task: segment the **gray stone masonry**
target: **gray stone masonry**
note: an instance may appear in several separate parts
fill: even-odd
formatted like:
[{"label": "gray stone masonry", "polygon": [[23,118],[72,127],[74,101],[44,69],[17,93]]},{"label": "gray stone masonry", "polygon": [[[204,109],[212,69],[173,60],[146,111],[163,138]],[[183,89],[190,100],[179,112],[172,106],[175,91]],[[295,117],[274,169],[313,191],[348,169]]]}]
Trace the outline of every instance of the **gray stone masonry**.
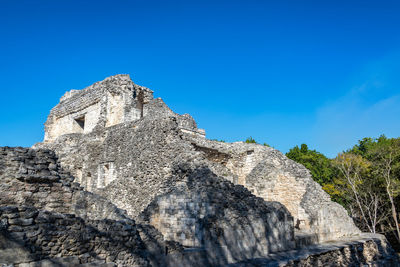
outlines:
[{"label": "gray stone masonry", "polygon": [[[169,260],[178,266],[172,259],[181,259],[182,267],[187,259],[193,265],[204,266],[215,266],[244,261],[259,257],[263,258],[273,253],[290,250],[315,243],[344,238],[355,238],[361,233],[343,207],[331,201],[329,197],[312,178],[305,167],[290,160],[277,150],[254,144],[214,142],[206,139],[204,130],[198,129],[195,120],[188,114],[180,115],[173,112],[160,98],[154,99],[149,89],[135,85],[127,75],[115,75],[82,90],[69,91],[51,111],[45,126],[45,140],[33,147],[54,151],[58,157],[60,166],[74,176],[77,183],[86,190],[107,200],[120,209],[126,210],[126,215],[140,222],[139,233],[145,244],[152,265],[165,261],[164,266]],[[72,200],[70,210],[82,206],[82,214],[100,213],[102,218],[115,213],[107,211],[104,215],[100,204],[91,202],[91,196],[86,199],[77,195],[76,199]],[[176,251],[174,258],[171,252],[165,259],[154,256],[160,248],[163,252]],[[22,175],[21,181],[30,181]]]},{"label": "gray stone masonry", "polygon": [[[360,233],[343,207],[331,201],[329,197],[313,179],[305,167],[292,161],[275,149],[255,144],[214,142],[204,138],[204,131],[197,129],[197,125],[190,115],[179,115],[170,110],[161,99],[148,99],[144,116],[137,120],[120,123],[110,127],[98,127],[87,133],[64,134],[52,142],[36,145],[54,150],[60,158],[62,165],[77,177],[77,181],[87,190],[101,194],[119,207],[126,210],[130,216],[137,217],[156,196],[172,186],[164,183],[171,180],[171,169],[182,163],[189,163],[198,166],[204,165],[217,175],[235,184],[243,185],[253,193],[267,201],[276,201],[282,203],[294,218],[294,224],[299,235],[310,235],[309,239],[318,242],[335,239],[342,236],[349,236]],[[125,91],[126,84],[133,88],[134,83],[130,81],[128,76],[114,76],[76,93],[69,98],[69,104],[80,105],[80,100],[89,88],[113,88],[117,91]],[[56,111],[64,108],[65,99],[51,111],[48,122]],[[107,95],[103,90],[95,89],[100,93]],[[106,111],[100,114],[106,115]]]},{"label": "gray stone masonry", "polygon": [[75,214],[84,219],[105,219],[122,220],[126,219],[126,211],[120,209],[104,198],[89,192],[83,190],[78,183],[74,183],[74,177],[60,167],[54,152],[49,150],[37,150],[19,147],[15,148],[0,147],[0,205],[5,206],[9,205],[20,206],[30,206],[54,212]]},{"label": "gray stone masonry", "polygon": [[45,136],[44,141],[49,142],[64,134],[73,133],[88,133],[97,128],[102,128],[125,122],[132,121],[139,119],[147,112],[146,105],[153,97],[153,92],[147,88],[134,84],[128,75],[116,75],[94,84],[82,90],[72,90],[68,92],[60,99],[60,103],[52,109],[45,125]]},{"label": "gray stone masonry", "polygon": [[[169,116],[162,116],[156,119],[145,117],[139,121],[110,127],[105,135],[98,136],[96,131],[86,135],[68,135],[60,137],[52,146],[58,153],[62,165],[69,168],[72,172],[77,169],[89,176],[82,175],[82,184],[88,189],[107,198],[119,207],[127,210],[128,214],[138,220],[152,225],[163,234],[165,240],[178,242],[186,246],[195,246],[208,247],[211,253],[217,245],[226,248],[222,256],[234,260],[240,260],[258,255],[265,255],[272,251],[280,251],[294,248],[293,219],[284,207],[278,203],[268,203],[252,194],[242,186],[235,186],[227,180],[217,176],[210,171],[200,153],[196,152],[190,143],[182,142],[183,134],[180,119]],[[215,229],[223,229],[225,236],[218,239]],[[236,241],[238,236],[243,240],[239,245]],[[63,146],[66,141],[70,146]],[[79,161],[80,166],[74,165]]]},{"label": "gray stone masonry", "polygon": [[206,248],[207,258],[213,262],[217,262],[218,258],[212,259],[214,254],[218,251],[217,257],[222,257],[228,262],[235,262],[242,259],[261,257],[273,252],[291,249],[295,247],[293,235],[293,222],[285,207],[275,202],[265,202],[260,198],[253,196],[248,190],[241,186],[236,186],[229,182],[212,174],[207,168],[199,168],[193,169],[186,165],[180,165],[173,171],[183,178],[172,187],[170,191],[156,197],[141,214],[138,220],[153,225],[162,232],[165,238],[171,240],[177,240],[185,246],[190,247],[201,247]]},{"label": "gray stone masonry", "polygon": [[100,264],[108,262],[125,266],[147,266],[148,264],[143,243],[138,234],[135,225],[109,220],[84,220],[71,214],[63,214],[45,211],[40,211],[31,207],[17,206],[1,206],[0,211],[0,219],[3,228],[0,232],[0,262],[12,264],[34,263],[46,258],[65,257],[75,256],[79,263],[95,262]]},{"label": "gray stone masonry", "polygon": [[345,239],[341,238],[335,241],[310,246],[302,249],[280,253],[272,254],[265,258],[262,258],[226,265],[230,267],[273,267],[277,266],[294,267],[320,267],[329,266],[333,267],[346,266],[379,266],[396,267],[400,266],[399,260],[391,247],[387,245],[387,242],[384,236],[380,235],[366,234],[364,233],[359,236]]},{"label": "gray stone masonry", "polygon": [[294,219],[296,230],[299,234],[307,234],[315,236],[315,240],[320,241],[332,240],[344,236],[349,236],[360,233],[359,229],[356,227],[344,208],[340,205],[331,201],[329,195],[323,191],[320,185],[314,182],[308,170],[303,166],[289,159],[280,152],[272,148],[256,144],[249,144],[241,142],[233,143],[224,143],[186,135],[185,139],[193,145],[197,151],[201,152],[208,162],[208,166],[217,174],[234,183],[242,185],[249,189],[252,193],[268,201],[277,201],[283,204],[290,212]]},{"label": "gray stone masonry", "polygon": [[151,265],[156,266],[165,261],[164,256],[168,247],[161,235],[155,228],[149,225],[136,225],[135,221],[126,216],[126,212],[118,208],[106,199],[100,196],[83,190],[70,174],[62,169],[53,151],[47,150],[37,150],[19,147],[14,148],[6,147],[0,147],[0,265],[9,264],[19,266],[59,266],[57,262],[75,262],[79,266],[89,264],[96,266],[146,266]]}]

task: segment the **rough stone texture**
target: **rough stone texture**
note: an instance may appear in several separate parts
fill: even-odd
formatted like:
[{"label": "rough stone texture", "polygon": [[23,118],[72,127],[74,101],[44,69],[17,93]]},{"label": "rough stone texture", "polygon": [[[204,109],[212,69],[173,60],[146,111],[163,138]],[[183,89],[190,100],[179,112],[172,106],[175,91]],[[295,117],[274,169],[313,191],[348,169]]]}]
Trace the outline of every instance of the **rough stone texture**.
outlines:
[{"label": "rough stone texture", "polygon": [[[0,233],[0,262],[19,264],[38,261],[44,258],[65,257],[76,256],[80,263],[94,262],[99,263],[103,263],[107,262],[119,264],[125,266],[144,266],[148,265],[143,243],[138,234],[135,225],[124,222],[119,222],[111,220],[84,220],[69,213],[69,215],[44,211],[40,211],[34,208],[21,206],[16,207],[8,206],[0,207],[0,219],[4,227]],[[10,243],[23,247],[19,251],[14,248],[9,248]]]},{"label": "rough stone texture", "polygon": [[204,250],[193,250],[176,256],[172,254],[169,258],[169,264],[172,266],[180,266],[184,267],[197,266],[210,266],[243,267],[276,267],[281,266],[312,267],[317,266],[321,267],[330,266],[334,267],[339,266],[343,267],[348,266],[354,267],[359,266],[381,266],[396,267],[400,266],[399,260],[393,250],[388,244],[384,236],[380,235],[368,234],[364,233],[356,237],[350,238],[341,238],[335,241],[313,245],[300,249],[268,254],[268,257],[258,258],[254,258],[249,260],[233,263],[228,263],[221,261],[217,264],[211,264]]},{"label": "rough stone texture", "polygon": [[[151,257],[147,246],[156,244],[165,251],[165,243],[142,226],[139,233],[134,221],[126,216],[126,212],[121,210],[104,198],[89,192],[83,191],[79,184],[73,182],[74,178],[60,167],[54,152],[47,150],[37,150],[19,147],[15,148],[0,147],[0,263],[15,264],[28,264],[39,267],[43,258],[65,260],[64,258],[73,256],[81,264],[92,262],[98,264],[112,263],[123,266],[147,266]],[[141,237],[144,233],[149,236],[144,243]],[[42,264],[51,264],[45,260]],[[58,266],[56,261],[53,266]]]},{"label": "rough stone texture", "polygon": [[153,97],[153,92],[147,88],[134,84],[129,77],[129,75],[116,75],[94,84],[82,90],[73,90],[66,92],[60,100],[60,103],[52,109],[45,126],[45,142],[52,141],[63,134],[74,133],[88,133],[97,127],[102,128],[125,122],[136,120],[142,117],[146,112],[146,105]]},{"label": "rough stone texture", "polygon": [[256,195],[268,201],[278,201],[286,207],[294,218],[296,229],[299,233],[313,235],[317,241],[333,240],[342,236],[354,235],[360,232],[342,206],[331,201],[329,196],[312,178],[308,170],[303,166],[287,158],[280,152],[272,148],[254,144],[248,144],[241,142],[231,144],[213,141],[202,138],[185,137],[192,143],[197,151],[201,151],[208,161],[211,169],[217,174],[226,178],[234,183],[243,185]]},{"label": "rough stone texture", "polygon": [[388,244],[384,236],[364,233],[356,238],[339,239],[336,241],[307,247],[303,249],[281,253],[272,254],[265,258],[253,259],[247,261],[226,265],[230,267],[244,267],[283,266],[292,267],[335,266],[391,266],[395,267],[400,266],[398,259],[393,250]]},{"label": "rough stone texture", "polygon": [[[54,149],[59,157],[63,166],[76,176],[79,183],[88,191],[100,193],[119,207],[127,210],[130,216],[137,217],[157,195],[162,194],[172,185],[177,176],[170,171],[182,163],[193,164],[198,167],[205,166],[217,175],[237,184],[245,186],[254,194],[268,201],[276,201],[282,203],[289,211],[294,218],[296,230],[302,236],[309,235],[309,240],[319,241],[330,240],[343,236],[360,233],[342,206],[331,201],[329,197],[318,184],[313,181],[307,169],[303,166],[292,161],[275,149],[254,144],[236,143],[231,144],[207,140],[204,136],[204,131],[198,129],[194,120],[188,115],[179,115],[170,110],[161,99],[149,99],[146,103],[144,116],[137,120],[118,124],[111,127],[94,127],[89,134],[71,134],[63,135],[50,143],[40,144],[36,146]],[[95,84],[99,88],[114,88],[114,91],[124,91],[128,84],[133,85],[128,76],[115,76]],[[54,114],[72,105],[71,113],[85,100],[80,100],[88,89],[85,89],[69,98],[68,106],[64,100],[53,109],[46,124],[53,120]],[[107,91],[97,89],[98,92],[107,95]],[[102,114],[107,117],[108,112],[104,110]]]},{"label": "rough stone texture", "polygon": [[[37,208],[49,210],[54,213],[71,213],[83,218],[87,225],[91,220],[108,218],[132,225],[137,229],[136,241],[141,242],[147,260],[154,266],[218,266],[257,258],[265,258],[281,251],[289,251],[313,243],[361,234],[343,208],[333,202],[312,179],[308,171],[302,166],[288,159],[279,151],[258,145],[238,143],[228,144],[206,140],[204,131],[198,128],[191,115],[179,115],[170,110],[161,99],[153,99],[149,89],[135,85],[127,75],[118,75],[106,79],[80,91],[74,90],[62,97],[61,101],[51,112],[46,123],[45,141],[34,146],[41,149],[21,153],[56,153],[60,161],[38,162],[12,155],[1,161],[8,173],[18,174],[1,189],[6,200],[3,204],[10,206],[10,201],[21,207],[25,203]],[[25,190],[19,183],[29,184],[33,182],[41,185],[37,191]],[[70,171],[81,188],[73,182],[63,170]],[[68,204],[62,205],[52,199],[63,199]],[[41,201],[41,197],[50,198],[50,201]],[[372,240],[378,247],[385,246]],[[341,260],[333,255],[330,260]],[[137,225],[128,216],[138,221]]]},{"label": "rough stone texture", "polygon": [[60,213],[67,213],[74,214],[85,219],[105,219],[122,220],[126,219],[126,212],[118,208],[106,199],[92,193],[82,190],[78,183],[74,183],[74,177],[60,167],[54,152],[49,150],[37,150],[18,147],[19,148],[0,147],[0,205],[5,206],[9,205],[13,206],[29,206]]},{"label": "rough stone texture", "polygon": [[[203,247],[207,249],[206,253],[218,251],[218,256],[225,258],[229,262],[234,262],[241,259],[260,257],[269,253],[294,248],[293,229],[293,223],[292,218],[280,203],[267,203],[251,194],[248,190],[240,186],[235,186],[231,183],[214,175],[207,169],[189,169],[185,166],[180,166],[179,170],[184,179],[176,183],[170,192],[157,196],[140,215],[140,220],[153,225],[163,233],[165,240],[177,240],[185,246],[190,247]],[[212,254],[206,257],[212,258]]]},{"label": "rough stone texture", "polygon": [[[166,240],[179,242],[186,246],[209,247],[208,251],[214,252],[216,246],[228,248],[218,254],[230,259],[236,260],[265,255],[272,251],[292,249],[295,245],[293,234],[293,219],[284,207],[277,203],[268,203],[254,196],[242,186],[235,186],[228,181],[213,174],[205,164],[206,162],[190,143],[182,141],[183,135],[197,136],[199,135],[182,131],[183,120],[187,120],[186,127],[194,122],[187,116],[179,118],[164,115],[153,119],[143,118],[139,121],[110,127],[105,134],[95,131],[86,135],[61,136],[52,146],[58,153],[62,164],[72,170],[81,169],[83,174],[90,172],[90,176],[81,176],[87,189],[106,197],[119,207],[127,210],[129,215],[153,226],[162,233]],[[117,178],[105,173],[105,164],[112,167],[112,172]],[[242,242],[238,244],[237,239],[240,235]],[[70,146],[63,146],[67,139]],[[226,235],[220,239],[221,233]],[[91,159],[82,161],[82,158]],[[78,162],[83,165],[74,165]],[[102,138],[102,142],[97,141]]]}]

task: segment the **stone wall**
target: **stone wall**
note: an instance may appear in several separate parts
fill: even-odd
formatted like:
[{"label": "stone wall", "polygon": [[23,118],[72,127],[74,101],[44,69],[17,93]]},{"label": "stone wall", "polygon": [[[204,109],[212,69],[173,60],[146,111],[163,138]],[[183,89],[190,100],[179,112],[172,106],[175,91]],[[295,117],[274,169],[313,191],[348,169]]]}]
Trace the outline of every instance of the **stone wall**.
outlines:
[{"label": "stone wall", "polygon": [[178,178],[171,176],[173,168],[184,162],[199,162],[203,160],[197,157],[191,145],[182,141],[182,134],[178,118],[165,116],[154,120],[151,116],[146,116],[141,120],[109,127],[107,131],[95,131],[86,135],[64,135],[51,144],[38,144],[37,147],[47,147],[55,150],[63,167],[73,174],[85,189],[104,196],[119,207],[127,211],[130,216],[137,217],[157,195],[165,193],[171,186],[171,182]]},{"label": "stone wall", "polygon": [[[72,261],[81,264],[88,262],[99,264],[109,262],[126,266],[145,266],[150,262],[158,262],[164,260],[157,255],[166,250],[164,242],[150,226],[139,226],[140,234],[134,221],[126,216],[126,212],[118,208],[106,199],[100,196],[83,190],[70,174],[61,168],[54,152],[43,149],[38,150],[19,147],[15,148],[5,147],[0,147],[0,263],[15,264],[30,263],[35,266],[45,259],[59,258],[63,263],[67,257],[73,256]],[[146,236],[146,242],[142,241],[141,236]]]},{"label": "stone wall", "polygon": [[228,265],[228,266],[233,267],[258,266],[272,266],[299,267],[330,266],[334,267],[339,266],[386,266],[395,267],[400,266],[399,259],[386,240],[384,236],[377,234],[365,234],[345,239],[339,239],[334,242],[323,244],[315,245],[288,253],[277,253],[271,256],[260,259],[255,259]]},{"label": "stone wall", "polygon": [[214,254],[218,250],[218,256],[232,262],[248,258],[261,257],[274,252],[293,249],[295,245],[294,241],[293,224],[292,218],[284,206],[278,203],[268,203],[254,196],[242,186],[236,186],[229,182],[216,176],[207,168],[191,168],[187,166],[180,166],[175,172],[185,178],[175,184],[171,191],[156,197],[141,214],[139,219],[154,226],[163,234],[165,239],[178,241],[185,246],[206,248],[206,254]]},{"label": "stone wall", "polygon": [[74,177],[68,172],[62,169],[53,151],[47,150],[38,150],[19,147],[15,148],[5,147],[0,147],[0,205],[7,206],[28,206],[59,213],[71,213],[76,215],[85,219],[106,219],[122,220],[126,219],[126,212],[118,208],[106,199],[97,195],[83,190],[78,183],[74,183]]},{"label": "stone wall", "polygon": [[331,201],[329,196],[312,178],[308,170],[303,166],[287,158],[280,152],[272,148],[256,144],[236,143],[226,143],[213,141],[193,136],[185,135],[185,139],[189,141],[197,151],[201,152],[208,161],[208,166],[217,174],[234,183],[243,185],[256,195],[268,201],[278,201],[286,207],[294,218],[296,230],[300,234],[314,235],[316,241],[333,240],[342,236],[353,235],[360,232],[348,215],[346,210],[338,204]]},{"label": "stone wall", "polygon": [[165,104],[161,98],[150,100],[144,109],[146,116],[151,119],[160,118],[170,117],[174,117],[178,123],[179,128],[182,133],[191,136],[201,138],[205,138],[205,130],[197,128],[197,125],[195,121],[189,114],[185,114],[181,115],[175,113]]},{"label": "stone wall", "polygon": [[109,262],[126,266],[148,266],[144,245],[139,236],[135,225],[124,222],[118,222],[110,220],[84,220],[72,214],[63,214],[40,210],[31,207],[17,206],[0,206],[0,220],[1,224],[0,235],[0,263],[17,264],[36,262],[46,258],[60,258],[76,256],[81,264],[91,262],[99,264]]},{"label": "stone wall", "polygon": [[[47,142],[36,144],[35,148],[54,150],[62,167],[72,173],[81,187],[93,193],[92,195],[81,190],[72,194],[70,209],[77,215],[80,209],[83,213],[79,216],[90,218],[91,213],[104,215],[102,202],[92,202],[94,196],[100,195],[118,207],[127,211],[127,215],[139,221],[153,236],[150,240],[159,240],[161,236],[175,248],[190,247],[193,253],[187,253],[195,258],[199,255],[211,265],[219,265],[256,257],[265,257],[273,253],[328,240],[361,234],[343,208],[330,200],[329,196],[313,180],[305,167],[290,160],[275,149],[254,144],[214,142],[206,139],[204,130],[198,129],[193,118],[189,114],[181,115],[175,113],[160,99],[152,99],[151,91],[133,84],[129,77],[117,75],[83,90],[68,93],[52,111],[46,124],[46,134],[50,132],[54,120],[71,110],[72,118],[90,106],[95,105],[89,96],[92,91],[101,96],[99,120],[90,132],[63,134],[56,138],[45,138]],[[153,255],[165,248],[159,246],[160,241],[146,243]],[[19,181],[28,182],[31,176],[27,179],[20,173]],[[147,235],[143,232],[139,232],[142,237]],[[128,91],[133,94],[119,93]]]},{"label": "stone wall", "polygon": [[[84,176],[89,173],[92,180],[88,189],[107,198],[116,205],[126,210],[130,216],[153,226],[164,235],[165,240],[174,241],[193,247],[211,247],[206,251],[215,251],[216,246],[221,249],[219,256],[234,260],[268,253],[274,251],[294,248],[293,227],[292,218],[282,205],[265,203],[262,199],[256,198],[242,186],[236,186],[224,179],[218,177],[210,171],[200,153],[194,149],[191,143],[183,142],[182,121],[174,116],[164,116],[157,118],[146,116],[139,121],[110,127],[105,134],[95,131],[85,136],[71,135],[61,137],[50,146],[56,150],[62,165],[72,170],[81,170],[83,182],[89,178]],[[107,175],[104,171],[105,163],[114,177],[109,183],[104,182]],[[240,236],[241,246],[236,242]],[[144,219],[144,214],[150,214]]]},{"label": "stone wall", "polygon": [[[163,182],[169,183],[165,194],[156,196],[141,215],[142,223],[138,234],[134,221],[128,218],[125,213],[103,198],[95,194],[83,191],[70,174],[62,169],[52,150],[2,147],[0,151],[0,199],[2,230],[1,242],[17,244],[18,249],[9,250],[4,245],[0,251],[2,261],[8,263],[32,263],[47,259],[73,257],[81,264],[87,262],[95,262],[99,263],[112,262],[126,266],[134,266],[134,262],[140,261],[137,257],[142,255],[144,261],[148,259],[156,266],[165,264],[165,259],[158,254],[166,252],[162,239],[181,242],[188,246],[199,246],[207,248],[209,261],[216,262],[222,259],[227,262],[232,262],[266,254],[270,252],[290,249],[294,247],[292,218],[283,206],[276,204],[268,204],[252,195],[245,188],[236,186],[216,176],[206,168],[202,169],[195,166],[182,164],[172,170],[172,178]],[[172,123],[178,138],[181,134],[178,124],[172,117],[158,123]],[[155,238],[155,229],[166,236]],[[141,242],[141,236],[151,240]],[[154,230],[150,230],[147,224],[155,226]],[[238,245],[237,240],[238,236],[243,241]],[[16,252],[20,257],[15,261]],[[103,220],[110,217],[115,220]],[[125,228],[132,232],[125,233]],[[120,192],[117,187],[116,194]]]},{"label": "stone wall", "polygon": [[[47,147],[55,150],[60,158],[62,165],[74,174],[85,189],[101,194],[118,206],[128,211],[130,216],[137,217],[156,196],[163,194],[170,185],[171,169],[183,162],[202,162],[217,175],[231,182],[244,186],[257,196],[261,197],[267,201],[276,201],[284,204],[293,217],[298,233],[311,235],[310,240],[321,241],[332,239],[345,235],[351,235],[359,232],[345,210],[339,205],[332,202],[327,194],[312,179],[308,171],[302,166],[288,159],[281,153],[275,149],[254,144],[235,143],[231,144],[206,140],[198,129],[193,119],[188,115],[181,116],[174,113],[158,98],[147,103],[146,114],[141,120],[115,125],[104,130],[98,129],[86,135],[65,135],[49,145],[38,144],[38,147]],[[141,198],[135,196],[141,192]]]},{"label": "stone wall", "polygon": [[54,140],[61,135],[75,133],[89,133],[96,127],[109,127],[121,123],[140,119],[144,114],[144,107],[152,98],[152,91],[147,88],[134,84],[128,75],[115,75],[81,90],[73,90],[65,94],[61,99],[60,103],[52,109],[46,123],[45,136],[44,141],[49,142]]}]

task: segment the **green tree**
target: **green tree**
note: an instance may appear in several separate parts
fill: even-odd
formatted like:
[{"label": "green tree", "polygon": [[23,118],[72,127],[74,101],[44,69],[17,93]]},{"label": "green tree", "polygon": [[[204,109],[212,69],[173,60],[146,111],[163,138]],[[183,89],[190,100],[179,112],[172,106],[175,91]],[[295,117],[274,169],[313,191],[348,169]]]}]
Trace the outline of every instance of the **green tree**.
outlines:
[{"label": "green tree", "polygon": [[388,138],[383,135],[378,138],[369,140],[368,144],[362,155],[373,163],[371,174],[375,180],[380,182],[381,186],[385,189],[383,191],[388,207],[388,218],[386,222],[400,244],[400,231],[398,209],[400,202],[400,146],[400,138]]},{"label": "green tree", "polygon": [[323,186],[324,185],[331,182],[335,172],[334,168],[332,166],[330,159],[329,159],[321,153],[314,150],[310,150],[306,144],[302,144],[300,147],[296,146],[289,150],[286,154],[287,157],[303,165],[308,169],[309,169],[314,180]]},{"label": "green tree", "polygon": [[346,199],[345,207],[346,207],[357,224],[361,229],[375,233],[377,232],[377,228],[383,221],[387,219],[387,214],[386,209],[381,209],[385,204],[385,200],[382,193],[383,191],[380,181],[376,179],[372,175],[372,163],[360,155],[347,152],[348,153],[340,153],[333,161],[334,164],[339,171],[338,177],[335,180],[335,186],[337,190],[341,192]]},{"label": "green tree", "polygon": [[384,233],[395,247],[400,250],[400,219],[399,215],[400,203],[400,138],[390,138],[383,135],[377,138],[366,137],[358,141],[356,145],[344,152],[339,154],[335,159],[328,159],[322,154],[314,150],[310,150],[306,144],[292,148],[286,155],[293,160],[302,164],[309,169],[315,181],[319,182],[332,199],[342,205],[348,210],[358,227],[365,231]]}]

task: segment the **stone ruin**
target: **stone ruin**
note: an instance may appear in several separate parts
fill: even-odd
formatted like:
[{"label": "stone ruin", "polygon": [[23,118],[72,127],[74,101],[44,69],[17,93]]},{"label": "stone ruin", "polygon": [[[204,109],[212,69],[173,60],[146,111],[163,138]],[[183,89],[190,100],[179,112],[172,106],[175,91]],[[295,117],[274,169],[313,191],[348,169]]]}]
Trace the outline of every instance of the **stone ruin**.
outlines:
[{"label": "stone ruin", "polygon": [[60,100],[60,104],[53,108],[49,117],[45,125],[45,135],[44,142],[52,142],[59,136],[72,133],[89,133],[99,127],[101,128],[108,127],[118,124],[137,120],[143,117],[146,112],[145,106],[149,101],[153,99],[153,93],[150,89],[134,84],[129,77],[130,76],[119,76],[108,78],[101,82],[98,82],[82,90],[72,90],[64,94]]},{"label": "stone ruin", "polygon": [[204,130],[199,129],[191,116],[175,114],[160,98],[154,99],[152,90],[133,83],[128,75],[115,75],[82,90],[73,90],[66,93],[51,111],[46,123],[44,141],[31,148],[0,148],[0,264],[20,266],[318,266],[377,265],[398,266],[398,260],[384,236],[361,233],[343,207],[331,201],[329,197],[313,179],[305,167],[289,159],[275,149],[255,144],[218,142],[206,139]]}]

